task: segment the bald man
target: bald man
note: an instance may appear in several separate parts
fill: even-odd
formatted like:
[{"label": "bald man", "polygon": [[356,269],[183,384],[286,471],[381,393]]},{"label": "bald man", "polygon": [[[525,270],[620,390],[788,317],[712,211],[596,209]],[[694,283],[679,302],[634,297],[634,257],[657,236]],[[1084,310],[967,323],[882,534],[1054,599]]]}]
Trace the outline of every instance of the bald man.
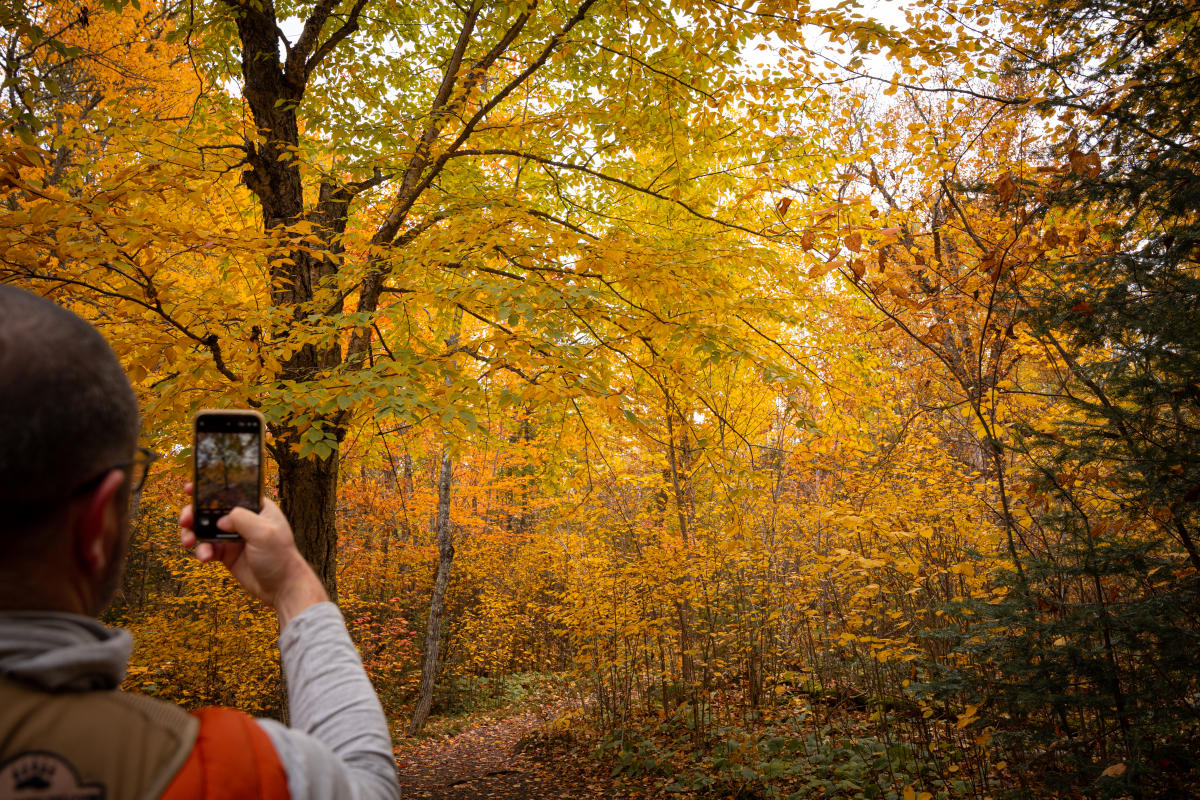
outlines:
[{"label": "bald man", "polygon": [[102,800],[122,798],[343,798],[393,800],[399,797],[388,724],[338,610],[296,548],[288,521],[269,499],[260,514],[239,507],[217,524],[242,536],[240,543],[195,542],[190,505],[181,511],[181,541],[203,561],[223,564],[245,589],[274,609],[280,625],[280,651],[287,683],[290,725],[214,707],[191,714],[169,703],[119,691],[133,643],[127,630],[106,628],[96,620],[118,587],[129,540],[129,499],[145,479],[154,454],[137,447],[139,419],[135,394],[111,348],[90,324],[46,299],[0,284],[0,799],[59,797]]}]

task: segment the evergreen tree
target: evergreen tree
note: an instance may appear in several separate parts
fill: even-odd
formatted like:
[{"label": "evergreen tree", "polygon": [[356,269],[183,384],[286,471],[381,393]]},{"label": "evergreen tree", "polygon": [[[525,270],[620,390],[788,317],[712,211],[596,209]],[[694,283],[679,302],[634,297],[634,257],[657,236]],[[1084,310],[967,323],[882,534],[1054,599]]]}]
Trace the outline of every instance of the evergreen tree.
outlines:
[{"label": "evergreen tree", "polygon": [[[1025,488],[1037,512],[1019,533],[1022,546],[1006,601],[963,609],[969,670],[943,674],[938,688],[972,693],[998,720],[998,738],[1027,796],[1082,790],[1093,796],[1184,797],[1195,791],[1200,750],[1200,305],[1200,146],[1196,102],[1200,95],[1200,6],[1186,0],[1055,0],[1041,5],[1008,3],[1027,39],[1008,50],[1008,69],[1043,87],[1036,105],[1059,132],[1055,157],[1063,168],[1040,184],[1026,184],[1018,202],[1024,214],[1041,218],[1042,240],[1034,281],[1013,287],[1011,299],[1027,328],[1062,367],[1050,390],[1068,414],[1050,430],[1041,419],[1016,430],[1007,447],[1030,467]],[[1062,229],[1085,232],[1078,238],[1060,236]]]}]

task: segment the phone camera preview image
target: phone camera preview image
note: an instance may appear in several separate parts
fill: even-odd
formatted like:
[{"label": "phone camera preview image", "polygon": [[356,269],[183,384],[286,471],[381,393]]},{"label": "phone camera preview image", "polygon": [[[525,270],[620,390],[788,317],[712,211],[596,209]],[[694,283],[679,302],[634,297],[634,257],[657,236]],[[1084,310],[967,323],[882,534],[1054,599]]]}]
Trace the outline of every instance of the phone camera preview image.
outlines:
[{"label": "phone camera preview image", "polygon": [[194,450],[195,466],[195,531],[198,538],[215,539],[238,539],[237,535],[223,531],[216,527],[217,520],[238,506],[260,511],[262,436],[261,422],[255,414],[221,414],[202,414],[197,418]]}]

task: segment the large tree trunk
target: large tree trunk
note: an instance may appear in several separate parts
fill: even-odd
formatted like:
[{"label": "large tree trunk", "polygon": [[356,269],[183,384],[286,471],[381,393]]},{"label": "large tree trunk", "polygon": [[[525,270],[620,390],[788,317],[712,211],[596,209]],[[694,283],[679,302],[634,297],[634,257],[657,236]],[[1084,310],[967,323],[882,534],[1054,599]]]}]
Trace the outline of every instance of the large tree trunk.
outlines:
[{"label": "large tree trunk", "polygon": [[337,599],[336,563],[337,559],[336,500],[337,496],[339,455],[336,450],[323,461],[314,456],[301,458],[287,446],[272,448],[278,468],[280,507],[292,526],[298,549],[315,571],[333,600]]},{"label": "large tree trunk", "polygon": [[[281,233],[279,254],[269,263],[271,304],[291,311],[291,319],[282,316],[273,330],[263,332],[264,342],[280,345],[310,324],[311,315],[319,311],[336,318],[343,306],[341,298],[321,299],[322,285],[338,272],[352,190],[326,180],[319,183],[315,205],[306,201],[299,160],[294,155],[300,143],[297,110],[304,96],[310,74],[329,47],[356,30],[360,3],[319,48],[319,40],[335,4],[330,0],[318,2],[305,23],[304,32],[290,48],[284,61],[279,60],[279,29],[273,0],[248,5],[226,0],[235,11],[242,54],[243,93],[253,115],[258,133],[244,142],[246,168],[242,174],[243,183],[259,198],[264,231]],[[307,409],[299,408],[271,428],[275,438],[272,453],[277,461],[281,509],[293,527],[298,548],[320,577],[331,597],[336,599],[336,563],[337,535],[335,520],[340,445],[345,417],[341,413],[316,420],[333,435],[332,453],[322,460],[314,454],[302,458],[294,448],[297,442],[296,415],[304,422]],[[339,342],[320,344],[306,343],[291,351],[282,361],[278,377],[302,387],[344,364]],[[303,219],[311,224],[311,232],[323,245],[317,248],[297,234],[284,232]]]},{"label": "large tree trunk", "polygon": [[428,620],[419,697],[408,730],[409,736],[415,736],[422,730],[430,710],[438,664],[445,595],[449,580],[454,551],[450,530],[449,515],[452,469],[452,463],[448,450],[442,456],[438,490],[439,490],[436,525],[439,558]]}]

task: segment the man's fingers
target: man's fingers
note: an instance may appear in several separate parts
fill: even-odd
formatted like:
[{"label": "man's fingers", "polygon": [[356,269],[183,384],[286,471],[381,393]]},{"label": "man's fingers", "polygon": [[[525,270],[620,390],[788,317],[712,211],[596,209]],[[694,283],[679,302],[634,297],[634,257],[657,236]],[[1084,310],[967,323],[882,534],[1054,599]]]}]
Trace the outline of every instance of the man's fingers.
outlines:
[{"label": "man's fingers", "polygon": [[218,545],[217,557],[226,567],[231,569],[241,554],[244,547],[243,543],[227,542],[223,542]]},{"label": "man's fingers", "polygon": [[192,503],[184,506],[179,515],[180,537],[180,542],[184,548],[191,549],[196,543],[196,538],[193,530],[194,524],[194,513]]},{"label": "man's fingers", "polygon": [[192,531],[185,531],[186,536],[181,536],[185,546],[190,547],[194,546],[193,553],[198,560],[204,563],[219,561],[230,567],[237,561],[243,551],[243,544],[239,542],[220,542],[198,541]]}]

